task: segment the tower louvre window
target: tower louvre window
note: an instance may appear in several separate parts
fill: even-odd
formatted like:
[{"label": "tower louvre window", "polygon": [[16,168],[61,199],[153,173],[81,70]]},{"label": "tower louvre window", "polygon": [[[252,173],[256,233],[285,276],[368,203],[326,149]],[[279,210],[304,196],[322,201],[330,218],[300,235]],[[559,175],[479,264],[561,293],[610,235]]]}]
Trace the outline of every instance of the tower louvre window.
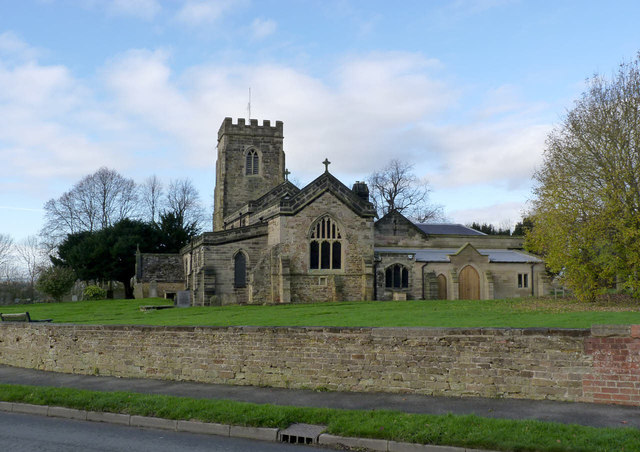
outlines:
[{"label": "tower louvre window", "polygon": [[259,156],[256,150],[251,150],[246,154],[245,173],[247,175],[255,175],[259,174]]},{"label": "tower louvre window", "polygon": [[311,228],[309,248],[309,269],[325,269],[329,270],[342,268],[342,239],[340,229],[334,220],[328,216],[324,216],[316,221]]}]

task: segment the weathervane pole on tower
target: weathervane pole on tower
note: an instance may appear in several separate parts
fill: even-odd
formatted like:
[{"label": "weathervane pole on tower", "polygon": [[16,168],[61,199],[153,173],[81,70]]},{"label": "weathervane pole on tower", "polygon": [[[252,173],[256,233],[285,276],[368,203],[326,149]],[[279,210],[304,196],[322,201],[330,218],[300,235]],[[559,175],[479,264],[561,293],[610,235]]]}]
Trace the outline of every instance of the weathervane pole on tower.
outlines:
[{"label": "weathervane pole on tower", "polygon": [[247,106],[247,111],[248,115],[247,120],[249,122],[251,118],[251,89],[249,86],[249,100]]}]

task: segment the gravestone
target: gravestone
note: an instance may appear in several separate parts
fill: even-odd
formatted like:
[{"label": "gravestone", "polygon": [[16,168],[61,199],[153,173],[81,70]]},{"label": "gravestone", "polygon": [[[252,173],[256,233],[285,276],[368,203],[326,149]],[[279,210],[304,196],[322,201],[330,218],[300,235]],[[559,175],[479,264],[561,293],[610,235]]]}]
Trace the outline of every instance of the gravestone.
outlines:
[{"label": "gravestone", "polygon": [[176,306],[179,307],[190,307],[191,305],[191,301],[190,292],[191,291],[188,290],[184,291],[178,291],[176,295]]},{"label": "gravestone", "polygon": [[154,280],[149,283],[149,297],[157,297],[158,295],[157,289],[158,287],[157,281]]}]

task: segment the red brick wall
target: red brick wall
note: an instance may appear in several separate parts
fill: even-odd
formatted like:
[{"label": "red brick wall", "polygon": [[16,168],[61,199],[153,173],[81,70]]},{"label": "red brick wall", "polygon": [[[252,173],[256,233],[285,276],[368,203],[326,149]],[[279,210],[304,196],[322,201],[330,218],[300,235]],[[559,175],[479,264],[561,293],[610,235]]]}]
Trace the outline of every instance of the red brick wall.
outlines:
[{"label": "red brick wall", "polygon": [[632,325],[630,326],[594,326],[591,336],[585,340],[585,352],[592,357],[591,372],[585,375],[583,379],[583,390],[585,399],[599,403],[607,403],[640,406],[640,325]]}]

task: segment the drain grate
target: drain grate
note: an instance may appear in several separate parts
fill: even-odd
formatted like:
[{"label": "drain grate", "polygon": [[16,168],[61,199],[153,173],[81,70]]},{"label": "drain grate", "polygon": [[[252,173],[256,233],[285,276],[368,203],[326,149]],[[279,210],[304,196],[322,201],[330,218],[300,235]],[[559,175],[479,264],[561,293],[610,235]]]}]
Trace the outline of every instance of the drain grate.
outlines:
[{"label": "drain grate", "polygon": [[278,438],[281,442],[301,444],[317,444],[319,435],[325,431],[327,427],[320,425],[316,425],[297,423],[298,424],[293,424],[278,433]]}]

